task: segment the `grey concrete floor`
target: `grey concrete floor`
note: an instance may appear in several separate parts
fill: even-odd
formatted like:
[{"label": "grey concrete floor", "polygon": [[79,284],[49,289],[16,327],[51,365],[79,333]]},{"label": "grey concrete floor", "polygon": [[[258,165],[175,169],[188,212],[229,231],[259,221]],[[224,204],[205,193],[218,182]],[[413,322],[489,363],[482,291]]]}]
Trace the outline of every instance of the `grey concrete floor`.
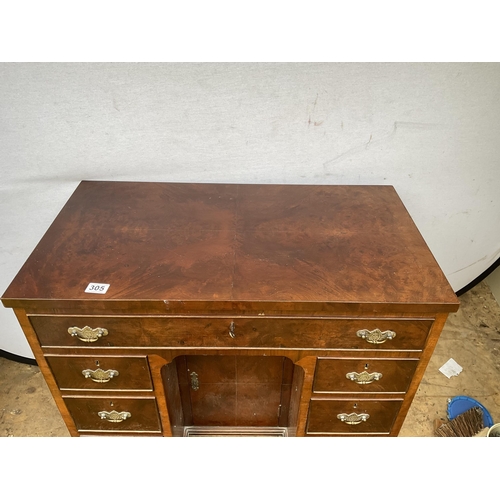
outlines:
[{"label": "grey concrete floor", "polygon": [[[484,281],[460,297],[461,306],[458,312],[450,315],[400,433],[404,437],[433,436],[435,427],[441,418],[446,421],[447,399],[460,395],[472,396],[487,408],[495,423],[500,422],[500,307]],[[52,398],[38,367],[0,358],[0,437],[10,436],[17,437],[26,436],[67,437],[69,434]],[[439,368],[451,358],[464,368],[461,374],[449,379],[439,372]]]}]

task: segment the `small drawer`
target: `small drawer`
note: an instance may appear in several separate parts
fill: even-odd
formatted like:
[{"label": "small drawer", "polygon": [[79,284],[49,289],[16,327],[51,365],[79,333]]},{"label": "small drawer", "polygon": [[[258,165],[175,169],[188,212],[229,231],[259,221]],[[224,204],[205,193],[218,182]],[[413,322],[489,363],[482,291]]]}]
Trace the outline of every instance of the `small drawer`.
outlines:
[{"label": "small drawer", "polygon": [[320,358],[317,362],[313,387],[313,392],[318,393],[406,393],[418,363],[418,359],[366,359]]},{"label": "small drawer", "polygon": [[401,400],[326,400],[311,400],[307,425],[307,435],[329,435],[342,434],[346,435],[367,434],[389,434],[402,403]]},{"label": "small drawer", "polygon": [[134,317],[84,316],[76,317],[31,315],[30,320],[43,346],[140,347],[185,347],[288,348],[406,350],[422,351],[432,323],[431,319],[376,319],[313,318],[211,317]]},{"label": "small drawer", "polygon": [[143,357],[115,357],[107,356],[97,357],[57,356],[45,356],[47,361],[61,390],[97,390],[101,391],[126,390],[153,390],[147,359]]},{"label": "small drawer", "polygon": [[162,432],[155,398],[147,399],[97,398],[71,398],[65,397],[64,401],[75,422],[77,429],[83,432],[108,432],[112,433],[131,432]]}]

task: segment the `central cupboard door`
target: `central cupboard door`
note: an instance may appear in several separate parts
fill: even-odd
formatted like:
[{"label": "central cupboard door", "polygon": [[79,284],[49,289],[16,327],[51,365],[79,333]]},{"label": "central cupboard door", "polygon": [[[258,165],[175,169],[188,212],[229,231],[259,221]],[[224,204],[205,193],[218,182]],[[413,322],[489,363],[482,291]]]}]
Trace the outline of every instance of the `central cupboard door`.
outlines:
[{"label": "central cupboard door", "polygon": [[185,425],[202,426],[228,426],[232,427],[255,426],[260,427],[287,426],[293,371],[294,366],[292,361],[286,357],[243,356],[187,355],[176,359],[180,393],[185,420]]}]

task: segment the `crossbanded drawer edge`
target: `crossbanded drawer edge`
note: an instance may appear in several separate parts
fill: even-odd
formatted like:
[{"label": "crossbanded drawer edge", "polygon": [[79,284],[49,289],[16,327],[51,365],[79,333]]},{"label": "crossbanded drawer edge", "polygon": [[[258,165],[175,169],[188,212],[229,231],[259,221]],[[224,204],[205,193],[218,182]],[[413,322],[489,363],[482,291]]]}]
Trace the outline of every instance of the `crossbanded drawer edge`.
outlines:
[{"label": "crossbanded drawer edge", "polygon": [[[43,353],[45,358],[61,391],[92,392],[98,393],[107,392],[153,392],[153,386],[148,361],[146,355],[98,355],[92,356],[92,352],[86,352],[80,355],[60,353],[62,354]],[[97,369],[99,368],[109,370],[118,369],[118,378],[102,383],[94,382],[84,377],[82,371],[86,369]],[[98,357],[99,365],[94,364]],[[72,363],[80,366],[67,366]],[[65,366],[64,361],[69,362]],[[124,369],[133,370],[128,372]],[[59,365],[60,361],[64,364]],[[142,368],[143,373],[139,372]]]},{"label": "crossbanded drawer edge", "polygon": [[[430,318],[362,317],[347,318],[319,317],[300,318],[296,317],[246,317],[238,319],[234,317],[217,317],[183,318],[167,316],[102,316],[30,315],[29,319],[43,347],[83,347],[87,348],[100,347],[107,348],[124,347],[131,348],[140,347],[203,348],[207,347],[222,348],[269,348],[329,350],[334,349],[379,350],[402,350],[419,351],[423,350],[434,320]],[[385,343],[371,344],[355,335],[356,330],[379,328],[403,332],[396,335],[396,339]],[[80,342],[67,334],[68,326],[106,328],[108,334],[93,342]],[[230,336],[229,325],[236,325],[235,335]],[[51,320],[55,323],[52,327]]]}]

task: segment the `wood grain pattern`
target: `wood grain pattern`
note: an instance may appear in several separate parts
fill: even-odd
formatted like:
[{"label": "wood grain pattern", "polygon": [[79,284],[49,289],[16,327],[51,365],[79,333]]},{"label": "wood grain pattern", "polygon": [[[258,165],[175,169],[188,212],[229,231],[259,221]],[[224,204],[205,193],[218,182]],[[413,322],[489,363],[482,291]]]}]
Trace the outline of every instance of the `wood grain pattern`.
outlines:
[{"label": "wood grain pattern", "polygon": [[[145,357],[132,357],[88,356],[84,357],[62,356],[46,356],[46,360],[53,373],[59,388],[63,390],[113,391],[126,390],[133,390],[152,391],[152,384],[147,361]],[[91,378],[87,378],[82,374],[83,370],[95,370],[97,369],[118,371],[118,375],[103,383],[96,383]]]},{"label": "wood grain pattern", "polygon": [[[124,300],[167,301],[275,301],[279,302],[433,304],[441,310],[457,310],[458,301],[392,186],[316,186],[143,183],[83,181],[40,242],[2,298],[6,305],[31,300],[73,300],[99,303]],[[89,282],[107,283],[111,285],[105,296],[86,294],[84,290]]]},{"label": "wood grain pattern", "polygon": [[171,419],[167,402],[167,395],[169,388],[168,380],[164,376],[163,368],[166,367],[166,360],[157,354],[150,354],[148,358],[157,405],[159,417],[160,419],[164,437],[171,437],[177,433],[176,424],[177,422],[173,419]]},{"label": "wood grain pattern", "polygon": [[[369,318],[360,319],[318,318],[273,318],[249,317],[207,318],[153,317],[102,317],[30,316],[30,320],[37,334],[42,346],[123,347],[153,346],[178,348],[187,347],[220,347],[239,348],[244,347],[342,349],[397,350],[422,350],[433,320],[424,320]],[[109,334],[91,343],[83,342],[68,333],[68,329],[75,326],[107,329]],[[381,344],[372,344],[357,335],[358,331],[365,329],[372,330],[377,328],[383,331],[389,330],[396,332],[396,337]],[[230,323],[234,324],[234,338],[229,335]]]},{"label": "wood grain pattern", "polygon": [[[192,355],[176,358],[180,393],[184,426],[232,426],[245,427],[288,426],[288,414],[293,368],[293,362],[281,356],[230,356]],[[194,389],[190,378],[191,374],[196,374],[197,385]]]},{"label": "wood grain pattern", "polygon": [[[197,436],[226,429],[231,434],[287,432],[289,436],[397,435],[407,413],[449,312],[459,309],[457,299],[394,189],[389,186],[309,186],[104,182],[82,181],[2,297],[4,306],[13,307],[44,376],[71,434],[183,436],[189,427]],[[120,377],[99,387],[81,377],[81,371],[97,361],[103,369],[119,369]],[[90,344],[68,334],[69,327],[107,328],[109,334]],[[346,371],[380,370],[383,379],[362,387],[345,378]],[[358,330],[396,331],[396,337],[381,344],[370,344],[357,335]],[[130,411],[134,418],[115,424],[99,419],[98,410]],[[371,418],[358,425],[347,425],[338,419],[339,412],[368,412]],[[89,282],[110,284],[105,295],[85,293]],[[198,390],[191,385],[191,372],[197,372]]]},{"label": "wood grain pattern", "polygon": [[[358,399],[348,401],[344,400],[321,400],[313,399],[310,404],[310,408],[307,431],[307,435],[325,435],[346,434],[350,435],[361,434],[376,434],[389,435],[394,421],[401,406],[403,400],[380,400]],[[337,415],[350,413],[362,414],[366,414],[370,416],[366,421],[355,425],[349,425],[339,419]]]},{"label": "wood grain pattern", "polygon": [[[418,359],[391,360],[374,358],[366,357],[354,359],[350,358],[324,358],[318,359],[313,389],[314,393],[363,393],[368,392],[387,393],[406,393],[418,363]],[[350,373],[360,374],[364,372],[370,374],[377,373],[381,375],[381,379],[365,384],[359,384],[345,376]]]},{"label": "wood grain pattern", "polygon": [[44,356],[43,351],[39,343],[35,333],[28,319],[24,310],[18,309],[13,309],[21,326],[43,376],[65,423],[71,436],[79,436],[75,423],[65,404],[58,386],[53,374]]},{"label": "wood grain pattern", "polygon": [[[64,397],[65,403],[74,420],[79,431],[103,431],[111,433],[136,432],[156,432],[160,433],[161,430],[155,398],[145,399],[132,399],[115,397],[111,397],[104,398],[84,398]],[[131,416],[122,422],[111,422],[101,418],[98,413],[102,411],[130,412]]]},{"label": "wood grain pattern", "polygon": [[391,436],[397,436],[412,402],[429,362],[447,318],[448,315],[442,313],[436,315],[436,319],[431,329],[425,349],[420,358],[420,360],[399,413],[396,418],[391,431]]}]

